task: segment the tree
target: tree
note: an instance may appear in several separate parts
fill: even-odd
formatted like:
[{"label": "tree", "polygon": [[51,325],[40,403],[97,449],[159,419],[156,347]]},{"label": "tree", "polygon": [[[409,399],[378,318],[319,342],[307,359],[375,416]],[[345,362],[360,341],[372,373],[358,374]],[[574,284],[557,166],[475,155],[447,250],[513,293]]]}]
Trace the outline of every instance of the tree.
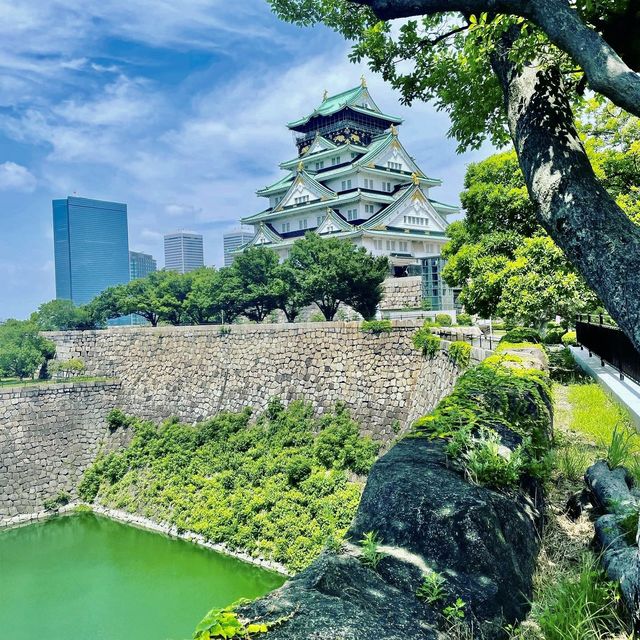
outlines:
[{"label": "tree", "polygon": [[497,315],[512,323],[527,324],[541,328],[557,314],[569,319],[595,304],[595,298],[569,264],[557,247],[537,223],[514,152],[496,154],[480,162],[469,166],[465,179],[465,191],[460,195],[468,210],[465,220],[453,223],[448,230],[451,240],[443,249],[443,256],[449,260],[443,271],[443,277],[452,286],[461,288],[460,300],[468,311],[486,317]]},{"label": "tree", "polygon": [[87,306],[90,311],[91,316],[98,319],[97,321],[104,327],[108,319],[120,317],[127,314],[125,306],[126,292],[126,285],[122,284],[107,288],[95,297]]},{"label": "tree", "polygon": [[373,258],[363,247],[357,247],[351,242],[334,238],[322,238],[314,233],[307,233],[303,239],[298,240],[294,243],[288,260],[291,267],[297,271],[302,289],[308,300],[315,302],[327,321],[333,320],[341,302],[347,304],[355,304],[368,314],[380,299],[380,286],[389,269],[386,257]]},{"label": "tree", "polygon": [[193,272],[182,274],[172,271],[162,270],[151,273],[147,277],[154,293],[154,304],[158,319],[176,326],[184,323],[188,318],[185,302],[193,284]]},{"label": "tree", "polygon": [[39,328],[34,322],[28,321],[9,320],[0,326],[0,377],[17,377],[21,379],[32,376],[50,359],[55,355],[55,345],[41,336],[39,332]]},{"label": "tree", "polygon": [[[607,99],[633,116],[640,116],[640,47],[637,36],[640,17],[635,1],[625,0],[435,0],[270,0],[275,11],[284,18],[304,25],[322,21],[355,41],[352,60],[368,59],[370,67],[401,91],[405,101],[434,99],[437,107],[447,109],[453,122],[450,132],[460,141],[460,148],[478,147],[488,135],[499,147],[511,139],[539,222],[588,282],[623,330],[640,350],[640,229],[626,215],[596,176],[575,126],[573,108],[584,103],[584,88],[589,87],[602,100]],[[403,24],[392,30],[391,19],[404,18]]]},{"label": "tree", "polygon": [[208,324],[221,322],[221,313],[223,309],[220,300],[220,286],[221,282],[220,271],[213,268],[204,267],[193,272],[192,277],[192,286],[185,300],[185,309],[191,321],[196,324]]},{"label": "tree", "polygon": [[102,325],[94,315],[91,308],[87,305],[81,306],[75,306],[71,300],[59,299],[42,304],[31,316],[31,321],[35,323],[41,331],[58,331],[97,329]]},{"label": "tree", "polygon": [[159,320],[158,305],[158,300],[156,295],[155,278],[148,277],[137,279],[119,287],[116,291],[117,311],[119,316],[123,315],[136,314],[147,320],[153,327],[157,326]]},{"label": "tree", "polygon": [[375,317],[378,306],[382,299],[383,295],[382,283],[389,273],[389,263],[386,257],[375,257],[365,250],[359,250],[354,253],[350,262],[349,274],[347,275],[349,291],[345,302],[349,305],[366,320],[370,320]]},{"label": "tree", "polygon": [[302,280],[301,273],[292,266],[289,260],[285,260],[278,268],[276,272],[275,289],[277,293],[276,303],[276,307],[283,311],[288,322],[293,323],[303,308],[312,302],[309,298],[309,294],[304,290]]},{"label": "tree", "polygon": [[542,331],[548,322],[559,316],[570,320],[580,313],[590,311],[597,306],[597,298],[588,288],[582,279],[569,264],[561,250],[554,243],[552,239],[546,235],[526,239],[516,248],[514,257],[497,276],[502,285],[502,293],[497,308],[497,314],[511,324],[530,326]]},{"label": "tree", "polygon": [[237,256],[230,267],[237,279],[237,296],[241,300],[242,312],[249,319],[260,323],[278,306],[279,292],[276,280],[279,267],[279,259],[277,253],[271,249],[263,247],[250,247]]}]

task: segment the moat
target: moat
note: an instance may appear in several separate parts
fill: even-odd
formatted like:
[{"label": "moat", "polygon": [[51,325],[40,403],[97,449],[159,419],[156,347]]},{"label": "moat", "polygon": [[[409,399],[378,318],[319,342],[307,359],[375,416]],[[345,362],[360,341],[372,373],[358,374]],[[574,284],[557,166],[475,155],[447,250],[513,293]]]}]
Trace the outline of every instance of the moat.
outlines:
[{"label": "moat", "polygon": [[0,627],[3,637],[19,640],[45,637],[49,640],[116,640],[128,638],[139,640],[182,640],[191,636],[194,627],[210,608],[227,605],[241,598],[256,598],[280,586],[285,581],[282,576],[187,542],[121,524],[92,513],[58,517],[31,525],[0,532]]}]

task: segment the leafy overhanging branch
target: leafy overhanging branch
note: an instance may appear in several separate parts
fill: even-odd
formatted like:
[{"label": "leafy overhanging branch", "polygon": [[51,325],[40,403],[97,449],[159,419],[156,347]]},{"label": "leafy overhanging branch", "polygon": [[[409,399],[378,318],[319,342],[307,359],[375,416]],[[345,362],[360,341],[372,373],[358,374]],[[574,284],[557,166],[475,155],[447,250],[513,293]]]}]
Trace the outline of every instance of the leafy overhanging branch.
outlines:
[{"label": "leafy overhanging branch", "polygon": [[446,12],[460,12],[466,15],[487,12],[491,14],[502,13],[527,19],[544,31],[550,41],[568,54],[583,70],[591,89],[607,97],[614,103],[635,115],[640,116],[640,75],[628,66],[602,35],[587,25],[567,0],[354,0],[347,1],[372,9],[376,16],[383,20],[429,15]]}]

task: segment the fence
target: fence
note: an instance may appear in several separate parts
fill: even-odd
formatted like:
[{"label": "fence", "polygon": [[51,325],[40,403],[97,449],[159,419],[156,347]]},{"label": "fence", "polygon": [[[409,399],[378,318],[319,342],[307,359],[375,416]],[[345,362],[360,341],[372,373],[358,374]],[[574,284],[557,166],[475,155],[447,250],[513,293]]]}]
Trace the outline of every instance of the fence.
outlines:
[{"label": "fence", "polygon": [[495,346],[496,346],[501,338],[492,338],[492,336],[476,335],[466,335],[463,333],[444,331],[433,326],[433,333],[448,341],[462,341],[470,343],[473,347],[479,347],[484,349],[493,351]]},{"label": "fence", "polygon": [[588,349],[590,354],[595,354],[600,358],[603,365],[606,363],[618,370],[621,380],[626,376],[640,384],[640,355],[629,338],[618,328],[610,324],[607,316],[579,316],[576,325],[577,342],[583,347]]}]

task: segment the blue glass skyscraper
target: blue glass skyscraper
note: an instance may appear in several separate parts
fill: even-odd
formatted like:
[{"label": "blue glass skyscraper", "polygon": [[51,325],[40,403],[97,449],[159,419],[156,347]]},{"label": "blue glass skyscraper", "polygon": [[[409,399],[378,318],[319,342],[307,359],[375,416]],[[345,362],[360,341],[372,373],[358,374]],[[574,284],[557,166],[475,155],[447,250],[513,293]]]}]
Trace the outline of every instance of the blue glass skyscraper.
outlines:
[{"label": "blue glass skyscraper", "polygon": [[108,287],[129,281],[129,261],[127,205],[123,204],[70,196],[65,199],[53,200],[53,220],[55,253],[56,295],[57,299],[70,299],[77,305],[86,304]]}]

